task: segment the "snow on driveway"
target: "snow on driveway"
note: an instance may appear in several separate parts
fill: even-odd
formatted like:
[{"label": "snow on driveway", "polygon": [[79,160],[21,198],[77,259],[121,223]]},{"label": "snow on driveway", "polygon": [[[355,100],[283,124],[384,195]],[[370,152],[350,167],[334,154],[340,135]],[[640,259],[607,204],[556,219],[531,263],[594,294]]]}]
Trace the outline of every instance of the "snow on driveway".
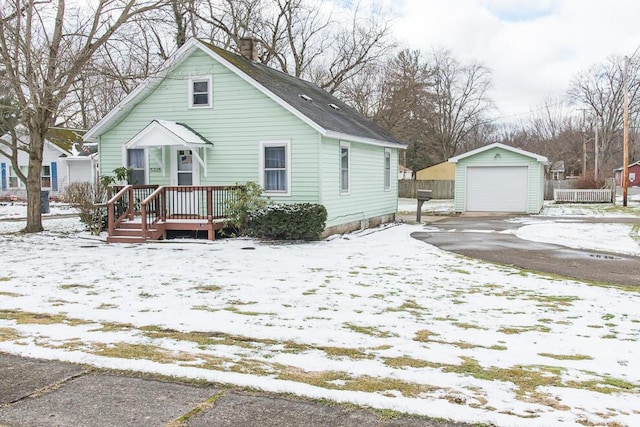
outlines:
[{"label": "snow on driveway", "polygon": [[[75,218],[45,220],[46,232],[35,235],[14,234],[24,223],[0,220],[0,351],[36,357],[74,361],[117,369],[127,369],[202,379],[450,419],[509,426],[633,424],[640,416],[640,295],[637,291],[593,286],[576,281],[546,277],[456,256],[409,237],[412,232],[422,230],[420,225],[397,225],[312,243],[261,242],[253,239],[221,239],[215,242],[189,241],[137,245],[107,244],[89,237]],[[595,227],[590,234],[596,242],[601,236]]]}]

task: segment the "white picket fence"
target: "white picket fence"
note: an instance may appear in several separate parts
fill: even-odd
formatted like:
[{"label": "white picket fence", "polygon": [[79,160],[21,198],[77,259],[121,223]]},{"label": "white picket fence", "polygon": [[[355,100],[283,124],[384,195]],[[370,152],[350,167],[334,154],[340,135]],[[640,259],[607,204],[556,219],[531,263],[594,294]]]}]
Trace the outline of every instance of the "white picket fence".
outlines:
[{"label": "white picket fence", "polygon": [[613,194],[611,189],[554,189],[554,201],[558,202],[577,203],[613,203]]}]

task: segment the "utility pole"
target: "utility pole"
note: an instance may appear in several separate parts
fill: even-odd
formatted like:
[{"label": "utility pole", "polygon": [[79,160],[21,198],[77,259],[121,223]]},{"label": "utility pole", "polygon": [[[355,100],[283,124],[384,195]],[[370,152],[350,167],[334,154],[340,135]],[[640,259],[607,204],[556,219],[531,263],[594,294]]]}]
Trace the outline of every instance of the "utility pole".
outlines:
[{"label": "utility pole", "polygon": [[629,57],[625,55],[624,62],[624,74],[623,78],[624,92],[623,128],[623,170],[622,177],[623,199],[623,206],[627,208],[628,180],[628,155],[629,133],[629,104],[628,71]]},{"label": "utility pole", "polygon": [[582,176],[582,177],[586,179],[587,171],[587,144],[585,132],[585,123],[586,109],[582,109],[583,116],[582,121],[582,130],[583,154]]},{"label": "utility pole", "polygon": [[598,135],[598,125],[597,116],[594,121],[595,125],[594,146],[594,158],[595,156],[594,165],[594,179],[597,184],[598,180],[598,168],[599,156]]}]

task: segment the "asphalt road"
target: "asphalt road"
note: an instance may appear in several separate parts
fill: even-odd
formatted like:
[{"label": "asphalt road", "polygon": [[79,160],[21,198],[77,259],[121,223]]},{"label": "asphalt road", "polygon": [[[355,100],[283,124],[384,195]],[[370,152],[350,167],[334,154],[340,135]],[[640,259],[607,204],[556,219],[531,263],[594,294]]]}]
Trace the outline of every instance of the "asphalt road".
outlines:
[{"label": "asphalt road", "polygon": [[[526,224],[510,221],[514,216],[499,216],[495,217],[479,216],[460,216],[456,217],[430,217],[423,220],[428,227],[425,232],[414,232],[411,236],[445,250],[474,258],[534,271],[559,275],[569,278],[613,284],[640,286],[640,257],[629,256],[596,251],[572,249],[561,245],[534,242],[521,239],[510,233],[500,233],[506,230],[516,229]],[[575,222],[606,223],[640,223],[638,218],[578,218]],[[555,221],[557,219],[540,217],[541,220]],[[573,221],[563,216],[563,223]]]}]

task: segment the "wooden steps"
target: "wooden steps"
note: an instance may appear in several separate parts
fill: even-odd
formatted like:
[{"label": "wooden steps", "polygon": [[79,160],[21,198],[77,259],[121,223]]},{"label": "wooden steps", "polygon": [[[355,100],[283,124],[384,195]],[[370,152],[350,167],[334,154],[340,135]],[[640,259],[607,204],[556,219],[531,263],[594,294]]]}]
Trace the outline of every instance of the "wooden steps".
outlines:
[{"label": "wooden steps", "polygon": [[[149,237],[142,234],[142,230],[141,223],[125,221],[120,224],[118,228],[114,229],[113,234],[107,237],[107,242],[112,243],[145,243]],[[149,230],[149,232],[153,232],[155,230]]]}]

